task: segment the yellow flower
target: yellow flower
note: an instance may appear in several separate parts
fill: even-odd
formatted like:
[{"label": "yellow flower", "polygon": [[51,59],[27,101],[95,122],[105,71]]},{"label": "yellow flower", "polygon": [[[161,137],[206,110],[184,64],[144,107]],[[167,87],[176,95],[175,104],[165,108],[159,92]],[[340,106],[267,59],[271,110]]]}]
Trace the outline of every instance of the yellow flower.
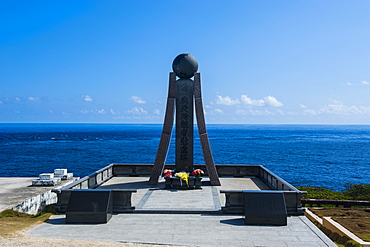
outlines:
[{"label": "yellow flower", "polygon": [[188,180],[189,174],[185,172],[178,172],[180,173],[176,173],[175,176],[179,177],[181,179],[186,182],[187,186],[189,186],[188,184]]}]

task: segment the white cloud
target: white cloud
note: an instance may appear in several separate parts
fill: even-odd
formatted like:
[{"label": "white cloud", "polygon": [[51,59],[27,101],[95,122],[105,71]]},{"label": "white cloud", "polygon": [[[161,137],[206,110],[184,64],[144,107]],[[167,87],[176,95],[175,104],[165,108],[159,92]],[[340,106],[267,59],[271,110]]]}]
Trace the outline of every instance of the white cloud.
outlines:
[{"label": "white cloud", "polygon": [[274,115],[276,114],[266,109],[264,110],[254,110],[250,109],[251,114],[254,115]]},{"label": "white cloud", "polygon": [[160,116],[161,114],[160,110],[159,109],[155,109],[153,112],[154,114]]},{"label": "white cloud", "polygon": [[[283,111],[279,109],[280,110],[276,110],[276,112],[283,116],[287,114]],[[288,112],[288,114],[289,114],[289,113]]]},{"label": "white cloud", "polygon": [[[235,114],[240,115],[251,115],[255,116],[266,115],[276,115],[276,112],[272,112],[266,109],[262,110],[257,110],[249,109],[245,110],[241,109],[237,109],[235,112]],[[278,111],[279,114],[284,115],[282,111]]]},{"label": "white cloud", "polygon": [[21,98],[19,97],[15,97],[16,102],[17,101],[21,101]]},{"label": "white cloud", "polygon": [[332,103],[325,106],[321,108],[318,112],[320,114],[325,114],[344,115],[366,115],[370,114],[370,107],[358,106],[349,106],[345,105],[341,102],[334,100],[333,99]]},{"label": "white cloud", "polygon": [[97,110],[97,113],[100,114],[106,114],[107,112],[103,109],[99,110]]},{"label": "white cloud", "polygon": [[239,99],[235,99],[235,100],[232,99],[228,96],[223,97],[219,95],[217,95],[217,99],[216,103],[218,104],[231,106],[229,105],[235,105],[240,104],[240,103]]},{"label": "white cloud", "polygon": [[85,110],[81,110],[80,113],[85,114],[107,114],[107,111],[105,109],[101,109],[89,110],[83,109]]},{"label": "white cloud", "polygon": [[302,104],[299,105],[299,106],[304,109],[305,109],[307,108],[308,107]]},{"label": "white cloud", "polygon": [[89,110],[83,109],[85,110],[81,110],[80,113],[84,114],[88,114],[93,112],[93,110]]},{"label": "white cloud", "polygon": [[318,113],[316,111],[311,109],[306,109],[308,110],[303,110],[304,114],[307,115],[315,115]]},{"label": "white cloud", "polygon": [[143,115],[148,114],[147,111],[140,107],[135,107],[130,110],[126,111],[126,113],[130,114],[139,115]]},{"label": "white cloud", "polygon": [[40,98],[36,97],[29,96],[28,99],[28,100],[33,101],[40,101]]},{"label": "white cloud", "polygon": [[112,115],[116,115],[119,114],[112,109],[110,109],[110,112]]},{"label": "white cloud", "polygon": [[254,106],[263,106],[267,105],[275,107],[280,107],[284,105],[274,97],[269,95],[270,96],[267,96],[262,99],[253,99],[249,97],[246,95],[241,95],[241,99],[244,104]]},{"label": "white cloud", "polygon": [[271,96],[268,96],[263,99],[266,104],[274,107],[279,107],[283,106],[283,103],[279,102],[275,97]]},{"label": "white cloud", "polygon": [[237,109],[235,113],[238,115],[246,115],[251,112],[248,110]]},{"label": "white cloud", "polygon": [[364,85],[370,85],[370,82],[369,82],[365,80],[360,81],[362,82],[356,83],[347,82],[345,85],[350,86],[352,86],[361,85],[359,86]]},{"label": "white cloud", "polygon": [[251,98],[246,95],[241,95],[241,99],[243,103],[247,105],[258,106],[264,106],[265,104],[264,100],[260,99],[261,100],[255,100]]},{"label": "white cloud", "polygon": [[265,97],[261,99],[253,99],[247,95],[242,95],[240,96],[240,100],[238,99],[233,99],[228,96],[222,97],[224,96],[217,95],[217,104],[225,105],[229,106],[236,105],[240,104],[241,102],[249,106],[266,106],[279,107],[283,106],[283,103],[279,101],[274,97],[270,95]]},{"label": "white cloud", "polygon": [[135,103],[142,104],[146,104],[146,102],[142,97],[136,96],[132,96],[130,99],[134,101]]},{"label": "white cloud", "polygon": [[82,97],[85,99],[83,100],[87,102],[91,102],[94,100],[88,95],[82,95]]},{"label": "white cloud", "polygon": [[222,115],[225,113],[220,109],[215,109],[213,110],[214,114],[218,115]]}]

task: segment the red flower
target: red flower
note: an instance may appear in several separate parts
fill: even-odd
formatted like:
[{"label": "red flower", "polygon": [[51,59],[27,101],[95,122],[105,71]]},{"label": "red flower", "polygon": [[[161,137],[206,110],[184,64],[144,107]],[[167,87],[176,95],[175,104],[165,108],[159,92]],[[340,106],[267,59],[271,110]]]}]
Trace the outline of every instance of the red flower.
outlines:
[{"label": "red flower", "polygon": [[163,175],[164,177],[169,178],[173,176],[173,171],[171,170],[166,169],[165,171],[164,169]]},{"label": "red flower", "polygon": [[199,177],[203,177],[201,176],[205,173],[200,169],[195,169],[191,174],[191,176]]}]

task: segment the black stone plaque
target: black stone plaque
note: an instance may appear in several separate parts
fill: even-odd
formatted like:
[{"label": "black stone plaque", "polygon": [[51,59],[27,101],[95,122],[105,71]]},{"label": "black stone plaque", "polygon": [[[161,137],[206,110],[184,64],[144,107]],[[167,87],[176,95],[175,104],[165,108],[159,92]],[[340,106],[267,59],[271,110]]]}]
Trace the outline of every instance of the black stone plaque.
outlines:
[{"label": "black stone plaque", "polygon": [[112,202],[113,198],[111,194],[111,190],[72,190],[67,207],[66,216],[66,223],[107,223],[112,216]]},{"label": "black stone plaque", "polygon": [[191,172],[193,169],[193,142],[194,116],[193,101],[194,81],[190,79],[179,79],[176,83],[176,171],[182,171]]},{"label": "black stone plaque", "polygon": [[287,211],[283,192],[279,191],[243,191],[245,211],[245,224],[250,225],[274,225],[283,226],[287,225]]}]

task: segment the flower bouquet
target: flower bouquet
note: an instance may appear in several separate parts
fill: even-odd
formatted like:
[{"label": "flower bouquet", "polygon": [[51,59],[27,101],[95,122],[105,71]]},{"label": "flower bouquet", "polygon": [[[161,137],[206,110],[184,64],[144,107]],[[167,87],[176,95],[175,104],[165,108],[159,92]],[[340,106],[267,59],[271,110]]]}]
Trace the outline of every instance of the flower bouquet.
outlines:
[{"label": "flower bouquet", "polygon": [[191,176],[198,177],[196,178],[201,178],[203,176],[204,172],[200,169],[195,169],[191,174]]},{"label": "flower bouquet", "polygon": [[173,170],[169,170],[167,169],[163,171],[163,176],[166,180],[165,185],[165,189],[201,189],[201,182],[202,176],[204,173],[202,170],[198,169],[193,170],[193,171],[189,177],[189,173],[183,171],[177,172]]}]

